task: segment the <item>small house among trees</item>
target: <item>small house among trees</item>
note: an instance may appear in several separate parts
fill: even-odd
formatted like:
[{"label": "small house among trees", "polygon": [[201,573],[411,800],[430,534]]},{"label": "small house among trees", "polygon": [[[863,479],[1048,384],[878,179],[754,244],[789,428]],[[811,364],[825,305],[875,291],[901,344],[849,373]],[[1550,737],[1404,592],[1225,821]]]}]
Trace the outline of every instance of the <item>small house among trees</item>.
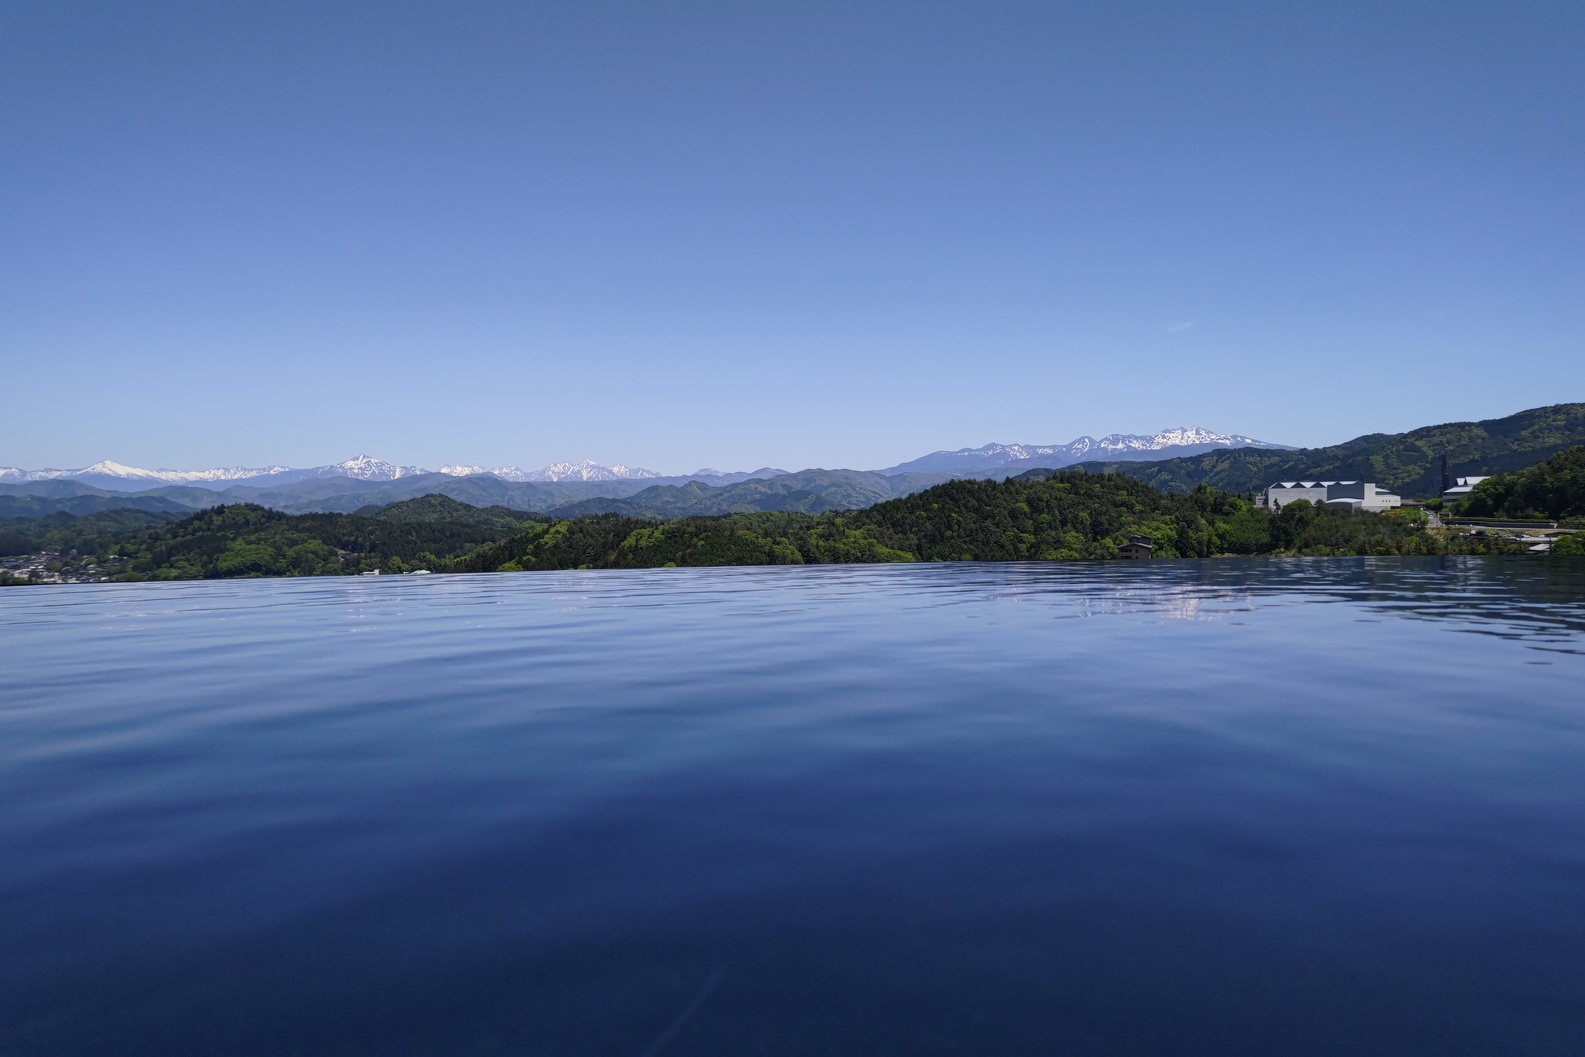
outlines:
[{"label": "small house among trees", "polygon": [[1135,535],[1130,537],[1129,541],[1118,548],[1119,557],[1126,559],[1148,559],[1152,556],[1153,542],[1149,537]]}]

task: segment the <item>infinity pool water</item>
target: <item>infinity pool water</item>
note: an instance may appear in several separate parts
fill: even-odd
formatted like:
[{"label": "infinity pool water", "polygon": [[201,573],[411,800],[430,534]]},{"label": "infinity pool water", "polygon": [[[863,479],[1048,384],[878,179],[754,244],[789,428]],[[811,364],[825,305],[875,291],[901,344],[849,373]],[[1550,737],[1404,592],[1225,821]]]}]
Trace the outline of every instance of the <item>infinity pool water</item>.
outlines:
[{"label": "infinity pool water", "polygon": [[0,590],[0,1055],[309,1055],[1450,1054],[1585,1054],[1585,563],[1549,560],[1354,560],[673,570],[19,588]]}]

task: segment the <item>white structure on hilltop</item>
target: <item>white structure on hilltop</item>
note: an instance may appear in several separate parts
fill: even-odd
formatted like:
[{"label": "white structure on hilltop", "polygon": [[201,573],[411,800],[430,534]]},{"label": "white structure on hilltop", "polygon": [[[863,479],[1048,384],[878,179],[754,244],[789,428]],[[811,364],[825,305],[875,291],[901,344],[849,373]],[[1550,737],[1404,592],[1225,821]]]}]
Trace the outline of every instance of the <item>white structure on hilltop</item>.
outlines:
[{"label": "white structure on hilltop", "polygon": [[1382,491],[1374,483],[1355,481],[1294,481],[1272,484],[1264,492],[1264,505],[1275,510],[1286,504],[1302,499],[1316,506],[1329,506],[1354,510],[1378,512],[1401,506],[1401,497]]}]

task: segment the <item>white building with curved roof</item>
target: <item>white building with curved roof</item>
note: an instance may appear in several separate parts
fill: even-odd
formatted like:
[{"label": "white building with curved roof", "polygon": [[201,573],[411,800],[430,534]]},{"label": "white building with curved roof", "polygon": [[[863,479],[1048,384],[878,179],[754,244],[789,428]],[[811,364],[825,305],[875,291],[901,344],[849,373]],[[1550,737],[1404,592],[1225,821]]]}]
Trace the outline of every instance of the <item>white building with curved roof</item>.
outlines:
[{"label": "white building with curved roof", "polygon": [[1379,512],[1401,506],[1401,496],[1380,490],[1373,482],[1351,481],[1291,481],[1272,484],[1264,492],[1264,505],[1274,510],[1302,498],[1317,506],[1329,506],[1360,511]]}]

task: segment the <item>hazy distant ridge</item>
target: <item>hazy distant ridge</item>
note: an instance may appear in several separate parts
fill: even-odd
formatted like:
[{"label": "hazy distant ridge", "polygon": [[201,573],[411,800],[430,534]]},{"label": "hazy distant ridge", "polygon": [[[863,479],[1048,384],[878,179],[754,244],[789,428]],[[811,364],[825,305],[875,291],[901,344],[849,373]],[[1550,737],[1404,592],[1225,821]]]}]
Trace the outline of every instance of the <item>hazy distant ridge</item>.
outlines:
[{"label": "hazy distant ridge", "polygon": [[258,468],[233,467],[202,470],[149,470],[105,460],[79,469],[24,470],[19,468],[0,468],[0,485],[51,480],[72,480],[111,490],[134,490],[165,484],[228,489],[237,486],[275,486],[316,479],[337,478],[376,482],[395,481],[438,473],[453,476],[491,475],[513,482],[603,481],[655,479],[663,476],[653,471],[621,465],[604,466],[592,461],[554,463],[539,470],[526,471],[514,466],[487,468],[480,466],[450,465],[434,471],[415,466],[400,466],[363,453],[338,463],[308,468],[277,466]]}]

